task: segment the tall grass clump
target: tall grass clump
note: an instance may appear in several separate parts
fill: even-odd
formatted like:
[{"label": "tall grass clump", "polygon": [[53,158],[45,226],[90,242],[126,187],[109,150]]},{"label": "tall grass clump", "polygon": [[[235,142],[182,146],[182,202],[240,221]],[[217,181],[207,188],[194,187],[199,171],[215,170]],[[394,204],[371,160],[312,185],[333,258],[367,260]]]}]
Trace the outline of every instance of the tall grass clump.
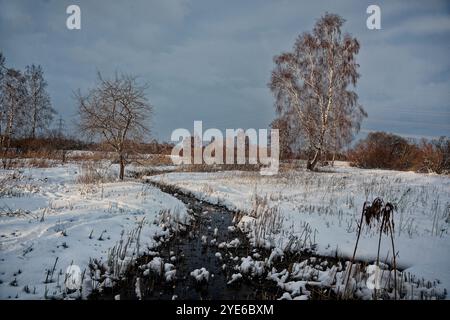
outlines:
[{"label": "tall grass clump", "polygon": [[[379,235],[378,240],[376,266],[378,271],[380,263],[379,259],[380,255],[381,239],[383,234],[389,236],[391,241],[393,260],[394,282],[394,299],[397,299],[397,267],[395,245],[394,237],[395,233],[394,228],[394,213],[396,206],[389,202],[385,203],[381,198],[375,198],[372,203],[368,202],[364,203],[363,208],[358,226],[357,236],[352,257],[347,274],[344,292],[346,295],[357,250],[364,224],[368,232],[372,228],[377,229]],[[375,299],[377,293],[375,287]]]}]

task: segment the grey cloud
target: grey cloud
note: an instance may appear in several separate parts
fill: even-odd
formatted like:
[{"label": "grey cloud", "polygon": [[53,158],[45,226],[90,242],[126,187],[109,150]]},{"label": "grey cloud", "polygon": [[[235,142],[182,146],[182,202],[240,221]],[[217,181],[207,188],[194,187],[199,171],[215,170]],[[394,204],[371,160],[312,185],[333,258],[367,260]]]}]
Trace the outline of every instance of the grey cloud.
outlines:
[{"label": "grey cloud", "polygon": [[[67,119],[73,117],[75,110],[72,91],[79,88],[84,90],[93,85],[97,70],[111,76],[115,71],[135,73],[150,85],[149,97],[155,108],[154,127],[153,131],[156,137],[167,140],[172,130],[179,127],[191,128],[194,120],[203,120],[206,127],[230,128],[245,127],[265,128],[274,117],[273,99],[266,85],[273,65],[272,57],[283,51],[290,50],[297,35],[311,29],[316,19],[326,11],[340,13],[347,21],[345,29],[361,40],[361,51],[358,59],[361,65],[361,78],[357,88],[361,102],[367,109],[369,117],[363,124],[363,130],[394,130],[399,134],[433,136],[450,135],[449,97],[449,5],[444,1],[379,1],[382,11],[382,30],[372,32],[365,27],[366,8],[372,1],[244,1],[175,0],[171,1],[22,1],[0,0],[0,50],[4,51],[8,64],[21,68],[30,63],[41,63],[45,69],[55,107]],[[79,4],[82,10],[82,31],[70,31],[65,28],[65,7],[73,3]]]}]

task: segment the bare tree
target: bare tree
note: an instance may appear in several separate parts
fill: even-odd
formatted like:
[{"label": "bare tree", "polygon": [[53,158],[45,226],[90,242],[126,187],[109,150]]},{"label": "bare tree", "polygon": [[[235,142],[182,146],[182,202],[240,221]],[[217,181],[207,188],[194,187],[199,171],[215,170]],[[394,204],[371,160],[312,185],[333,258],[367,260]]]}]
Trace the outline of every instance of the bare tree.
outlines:
[{"label": "bare tree", "polygon": [[11,140],[14,135],[18,135],[19,131],[23,126],[25,117],[25,110],[27,99],[27,91],[23,74],[19,70],[11,69],[6,69],[2,80],[0,89],[1,93],[0,107],[1,121],[0,134],[1,132],[1,146],[7,150],[10,146]]},{"label": "bare tree", "polygon": [[149,118],[151,114],[152,108],[147,99],[145,93],[147,86],[138,84],[136,77],[129,75],[116,75],[112,80],[104,79],[99,73],[97,86],[84,95],[79,90],[76,94],[76,98],[79,106],[80,126],[81,130],[86,133],[100,138],[118,154],[120,166],[119,178],[123,181],[126,159],[126,155],[130,148],[130,144],[143,138],[149,131]]},{"label": "bare tree", "polygon": [[0,52],[0,84],[2,80],[3,80],[6,69],[5,62],[5,58],[2,52]]},{"label": "bare tree", "polygon": [[1,146],[3,146],[3,129],[4,123],[5,109],[3,104],[4,102],[4,80],[6,73],[7,69],[5,65],[5,58],[2,52],[0,52],[0,138]]},{"label": "bare tree", "polygon": [[20,129],[24,127],[25,111],[27,96],[27,92],[25,84],[25,78],[19,70],[4,67],[4,58],[0,56],[0,60],[3,60],[2,65],[3,73],[0,78],[0,145],[2,149],[2,160],[3,168],[5,169],[9,166],[10,160],[8,157],[11,145],[11,139],[19,134]]},{"label": "bare tree", "polygon": [[292,52],[283,53],[273,59],[276,65],[271,77],[270,87],[276,99],[275,108],[282,117],[295,118],[312,155],[308,160],[307,168],[314,170],[322,154],[333,144],[338,145],[337,140],[341,134],[345,134],[346,138],[353,135],[359,128],[360,123],[366,114],[361,105],[357,101],[357,94],[349,88],[356,85],[359,75],[357,71],[359,66],[354,59],[359,50],[359,42],[348,34],[342,35],[341,28],[345,20],[337,15],[327,13],[317,21],[312,33],[304,33],[297,38]]},{"label": "bare tree", "polygon": [[56,114],[55,110],[53,109],[50,101],[50,97],[46,89],[47,83],[44,78],[42,68],[40,65],[36,66],[37,65],[26,66],[25,76],[28,93],[28,101],[27,105],[29,110],[28,114],[30,125],[30,130],[29,135],[34,139],[38,130],[46,129],[53,119],[54,114]]}]

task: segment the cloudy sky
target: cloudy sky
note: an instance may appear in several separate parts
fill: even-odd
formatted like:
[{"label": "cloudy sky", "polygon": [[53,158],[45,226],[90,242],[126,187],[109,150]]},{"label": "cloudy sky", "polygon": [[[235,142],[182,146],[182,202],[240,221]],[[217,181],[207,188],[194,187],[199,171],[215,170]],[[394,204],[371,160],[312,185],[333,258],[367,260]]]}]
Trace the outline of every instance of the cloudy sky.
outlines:
[{"label": "cloudy sky", "polygon": [[[375,130],[384,130],[412,137],[450,135],[450,1],[334,1],[267,0],[253,1],[231,0],[136,0],[130,1],[0,0],[0,49],[6,57],[8,66],[22,69],[28,64],[41,64],[45,72],[54,107],[69,125],[74,122],[76,107],[72,92],[77,89],[86,90],[94,84],[97,70],[108,76],[116,71],[136,74],[150,85],[147,96],[156,109],[152,122],[154,137],[168,141],[174,128],[193,128],[193,120],[203,120],[205,128],[266,128],[274,117],[273,98],[267,86],[273,66],[272,56],[291,49],[297,35],[312,28],[317,18],[328,11],[339,14],[347,20],[343,28],[361,41],[359,58],[361,78],[356,89],[369,116],[363,123],[363,133]],[[81,7],[81,30],[67,30],[66,25],[66,7],[75,3]],[[371,3],[381,6],[381,30],[368,30],[366,26],[366,9]]]}]

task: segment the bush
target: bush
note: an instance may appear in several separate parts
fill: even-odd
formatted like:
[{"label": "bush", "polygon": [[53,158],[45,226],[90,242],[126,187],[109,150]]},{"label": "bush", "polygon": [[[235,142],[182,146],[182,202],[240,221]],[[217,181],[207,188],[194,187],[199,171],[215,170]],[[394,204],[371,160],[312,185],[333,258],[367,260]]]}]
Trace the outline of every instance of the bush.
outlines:
[{"label": "bush", "polygon": [[449,170],[448,163],[446,168],[445,161],[445,154],[441,148],[437,145],[436,141],[432,142],[429,142],[425,140],[422,140],[419,146],[419,151],[416,159],[415,164],[413,169],[419,172],[430,172],[443,173]]},{"label": "bush", "polygon": [[351,165],[363,168],[375,168],[401,170],[412,170],[422,172],[428,172],[445,173],[449,171],[450,160],[450,139],[443,137],[438,140],[430,141],[423,139],[418,143],[411,139],[407,139],[393,134],[382,132],[374,132],[368,134],[367,138],[361,141],[349,152],[348,157]]},{"label": "bush", "polygon": [[359,167],[368,168],[380,168],[400,170],[407,170],[413,166],[413,162],[418,152],[418,148],[406,139],[396,135],[383,132],[374,132],[368,134],[367,138],[359,142],[349,154],[349,159],[352,164]]}]

